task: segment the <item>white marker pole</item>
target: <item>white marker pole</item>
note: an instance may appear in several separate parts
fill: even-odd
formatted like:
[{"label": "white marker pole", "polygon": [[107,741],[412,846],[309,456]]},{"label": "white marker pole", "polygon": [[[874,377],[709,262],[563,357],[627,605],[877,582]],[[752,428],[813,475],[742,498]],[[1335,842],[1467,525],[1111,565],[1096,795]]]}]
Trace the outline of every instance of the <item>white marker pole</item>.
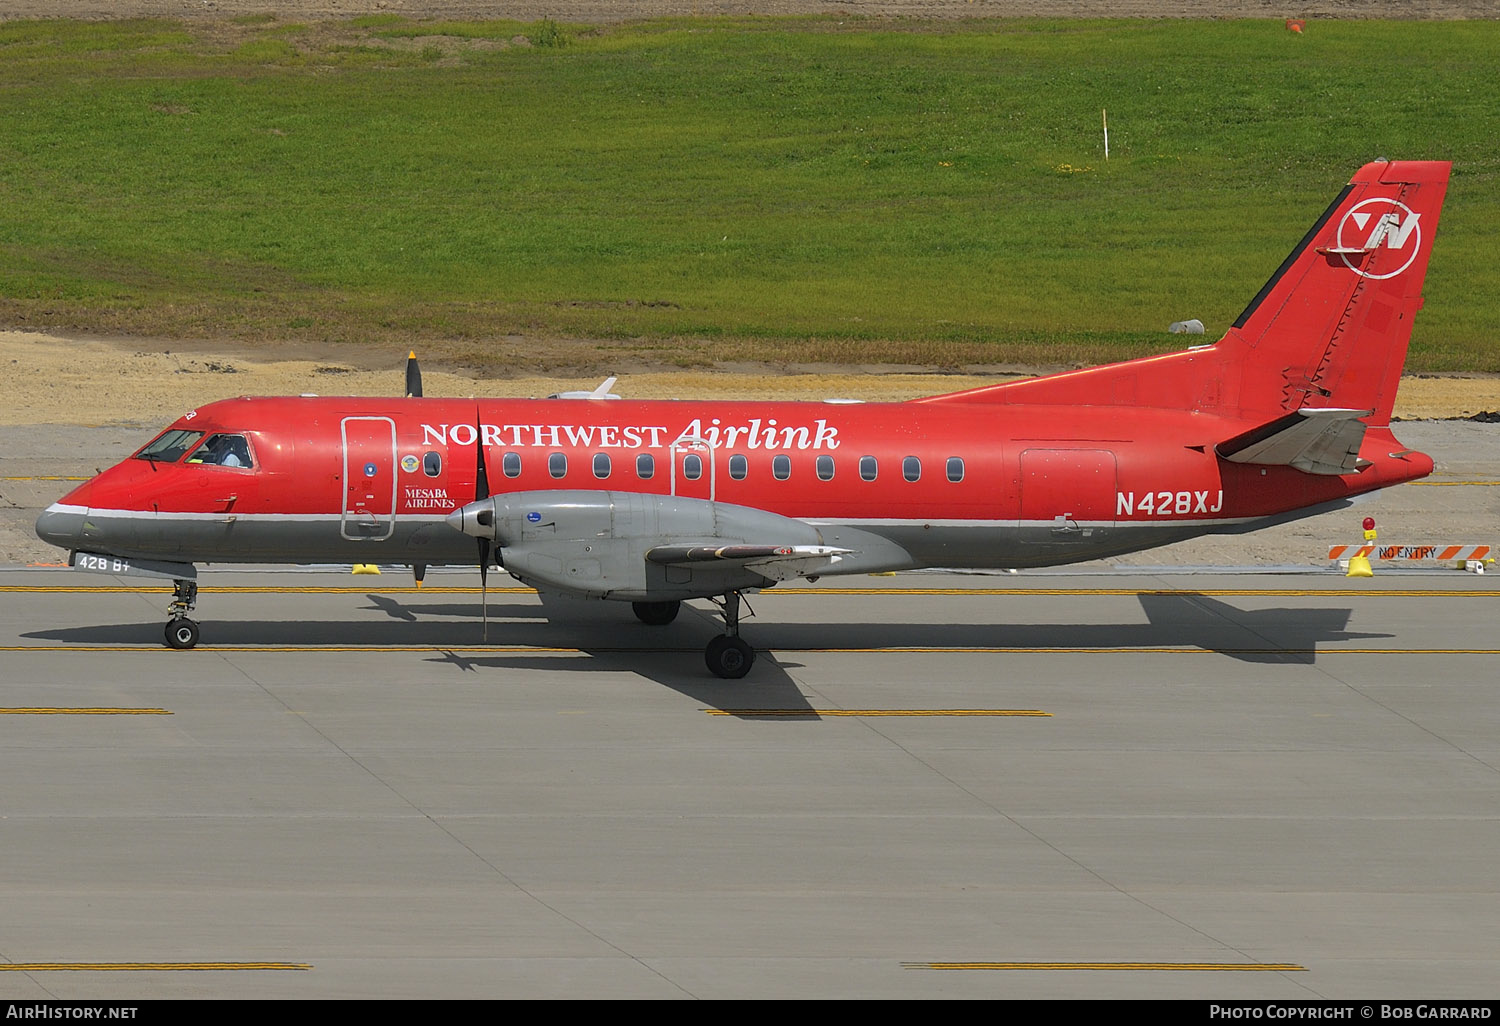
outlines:
[{"label": "white marker pole", "polygon": [[1104,155],[1106,162],[1109,158],[1109,145],[1107,119],[1107,109],[1101,109],[1103,125]]}]

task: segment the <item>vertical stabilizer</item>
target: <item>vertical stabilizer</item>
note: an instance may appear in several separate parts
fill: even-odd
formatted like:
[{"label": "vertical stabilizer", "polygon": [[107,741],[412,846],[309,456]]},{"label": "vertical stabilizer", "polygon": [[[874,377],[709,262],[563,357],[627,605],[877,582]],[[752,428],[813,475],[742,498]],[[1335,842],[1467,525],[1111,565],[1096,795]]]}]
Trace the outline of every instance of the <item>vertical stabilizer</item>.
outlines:
[{"label": "vertical stabilizer", "polygon": [[1290,412],[1306,408],[1373,409],[1366,422],[1373,426],[1388,424],[1416,313],[1422,303],[1421,290],[1450,173],[1449,162],[1372,162],[1360,170],[1217,344],[1230,379],[1238,377],[1238,406],[1246,412]]},{"label": "vertical stabilizer", "polygon": [[1405,358],[1451,167],[1449,162],[1378,161],[1366,165],[1357,173],[1217,343],[1185,351],[920,399],[915,402],[1104,405],[1212,411],[1263,422],[1311,408],[1373,411],[1362,419],[1369,427],[1387,426]]}]

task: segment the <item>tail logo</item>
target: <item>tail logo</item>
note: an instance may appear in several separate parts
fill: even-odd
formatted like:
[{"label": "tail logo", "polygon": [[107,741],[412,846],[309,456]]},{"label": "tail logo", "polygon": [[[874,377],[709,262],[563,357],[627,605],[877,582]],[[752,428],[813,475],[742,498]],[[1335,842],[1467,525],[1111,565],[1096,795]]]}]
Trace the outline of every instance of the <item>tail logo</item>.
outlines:
[{"label": "tail logo", "polygon": [[[1421,247],[1420,215],[1399,201],[1383,197],[1376,197],[1356,203],[1339,222],[1335,246],[1340,258],[1349,269],[1362,276],[1374,279],[1388,279],[1405,271],[1415,259]],[[1382,246],[1407,255],[1399,267],[1384,273],[1374,273],[1362,269],[1343,254],[1358,253],[1356,259],[1361,260]]]}]

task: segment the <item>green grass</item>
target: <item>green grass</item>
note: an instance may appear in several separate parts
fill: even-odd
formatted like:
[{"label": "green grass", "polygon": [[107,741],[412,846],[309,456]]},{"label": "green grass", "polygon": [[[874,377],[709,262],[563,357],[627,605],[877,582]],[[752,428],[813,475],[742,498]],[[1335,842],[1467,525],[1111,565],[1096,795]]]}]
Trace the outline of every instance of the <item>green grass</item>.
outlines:
[{"label": "green grass", "polygon": [[[1058,21],[894,22],[822,19],[675,19],[607,27],[508,22],[426,23],[382,15],[326,24],[0,21],[0,321],[15,325],[156,334],[434,344],[474,362],[557,362],[557,346],[496,345],[504,336],[614,338],[667,362],[753,358],[936,363],[1098,361],[1175,348],[1165,324],[1194,316],[1221,333],[1356,168],[1375,156],[1456,162],[1409,364],[1417,370],[1500,370],[1500,280],[1490,231],[1500,220],[1500,22],[1316,22],[1300,37],[1272,21]],[[1099,118],[1109,108],[1111,160],[1103,161]]]}]

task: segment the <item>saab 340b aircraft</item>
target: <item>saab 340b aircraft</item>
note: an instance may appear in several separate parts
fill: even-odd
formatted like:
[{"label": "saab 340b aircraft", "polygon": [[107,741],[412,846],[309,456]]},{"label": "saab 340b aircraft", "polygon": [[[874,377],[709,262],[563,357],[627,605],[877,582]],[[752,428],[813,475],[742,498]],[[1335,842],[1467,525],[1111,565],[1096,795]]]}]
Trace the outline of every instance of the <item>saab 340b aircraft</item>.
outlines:
[{"label": "saab 340b aircraft", "polygon": [[721,610],[726,630],[706,647],[706,664],[720,678],[741,678],[755,657],[738,630],[740,594],[793,579],[937,567],[1024,568],[1109,557],[1208,533],[1245,532],[1346,506],[1357,495],[1428,475],[1433,461],[1395,440],[1389,422],[1450,171],[1448,162],[1377,162],[1362,167],[1219,341],[1180,352],[897,403],[629,401],[590,392],[583,399],[512,400],[423,398],[414,361],[405,398],[238,398],[189,412],[127,459],[74,490],[39,516],[36,531],[83,569],[154,576],[176,582],[166,643],[186,649],[197,643],[195,563],[410,563],[419,578],[433,564],[496,565],[537,590],[629,602],[645,624],[667,624],[685,599],[712,598]]}]

